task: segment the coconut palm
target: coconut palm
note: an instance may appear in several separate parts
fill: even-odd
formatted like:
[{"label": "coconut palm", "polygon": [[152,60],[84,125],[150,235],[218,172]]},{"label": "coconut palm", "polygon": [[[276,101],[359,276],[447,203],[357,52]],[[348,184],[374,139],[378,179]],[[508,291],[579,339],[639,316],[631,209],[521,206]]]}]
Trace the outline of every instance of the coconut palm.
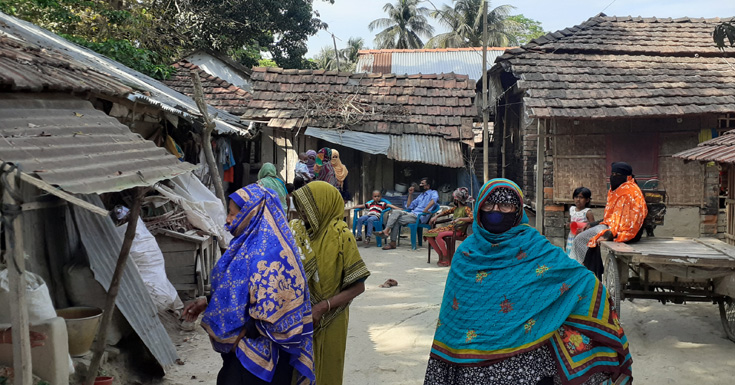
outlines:
[{"label": "coconut palm", "polygon": [[381,49],[408,49],[423,48],[424,44],[422,38],[430,38],[433,33],[433,27],[427,22],[427,16],[431,13],[428,8],[419,6],[420,0],[396,0],[396,4],[386,3],[382,9],[388,14],[387,18],[376,19],[369,24],[370,32],[377,28],[384,28],[376,35],[375,42],[376,48]]},{"label": "coconut palm", "polygon": [[357,63],[359,55],[359,51],[365,49],[364,39],[359,37],[350,37],[347,43],[347,47],[341,50],[342,56],[349,63]]},{"label": "coconut palm", "polygon": [[[441,24],[450,29],[449,32],[437,35],[427,42],[427,47],[439,48],[477,47],[482,45],[483,15],[483,4],[486,0],[454,0],[454,7],[445,5],[441,8],[432,12],[431,16],[437,19]],[[506,46],[518,44],[514,34],[519,27],[516,21],[508,19],[510,13],[515,7],[508,5],[501,5],[490,10],[487,17],[488,31],[488,46]],[[489,10],[491,4],[488,2]]]}]

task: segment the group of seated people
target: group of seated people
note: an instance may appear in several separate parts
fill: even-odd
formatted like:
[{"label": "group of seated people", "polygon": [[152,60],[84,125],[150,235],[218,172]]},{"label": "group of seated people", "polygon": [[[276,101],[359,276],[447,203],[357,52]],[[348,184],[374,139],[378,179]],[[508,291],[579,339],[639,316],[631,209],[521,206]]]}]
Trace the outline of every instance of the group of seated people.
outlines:
[{"label": "group of seated people", "polygon": [[[414,187],[408,188],[408,196],[405,209],[391,204],[382,198],[380,191],[373,191],[373,200],[351,209],[367,209],[366,213],[357,220],[356,239],[369,245],[375,222],[382,220],[382,215],[388,208],[392,209],[382,231],[375,234],[387,240],[383,250],[395,249],[401,227],[418,221],[436,226],[422,235],[439,256],[438,266],[450,267],[453,249],[446,247],[452,239],[463,239],[473,224],[472,196],[466,187],[460,187],[453,192],[453,206],[436,214],[439,198],[437,191],[432,189],[432,180],[427,177],[421,179],[419,186],[422,192],[417,198],[413,199]],[[645,200],[634,178],[631,166],[624,162],[614,162],[611,167],[610,186],[603,220],[587,225],[582,233],[575,238],[573,245],[574,251],[579,255],[577,259],[600,278],[603,270],[598,242],[605,240],[624,242],[634,241],[640,238],[642,224],[647,212]],[[362,232],[364,227],[367,228],[364,238]]]},{"label": "group of seated people", "polygon": [[[362,241],[366,246],[370,244],[375,222],[383,220],[382,215],[387,209],[392,209],[382,231],[374,234],[387,240],[383,250],[396,249],[401,226],[419,222],[440,225],[422,234],[439,256],[438,266],[448,267],[451,262],[451,257],[448,253],[447,241],[453,236],[462,237],[471,225],[473,216],[472,209],[468,204],[472,203],[473,199],[468,189],[464,187],[457,188],[453,194],[453,200],[454,206],[437,213],[439,198],[437,191],[432,189],[432,180],[427,177],[421,179],[418,186],[421,191],[420,195],[414,199],[415,186],[408,188],[408,195],[405,209],[394,205],[383,199],[381,192],[377,190],[373,192],[371,201],[353,207],[350,209],[365,209],[364,214],[357,219],[356,238],[358,242]],[[365,233],[363,238],[363,227],[365,227]]]}]

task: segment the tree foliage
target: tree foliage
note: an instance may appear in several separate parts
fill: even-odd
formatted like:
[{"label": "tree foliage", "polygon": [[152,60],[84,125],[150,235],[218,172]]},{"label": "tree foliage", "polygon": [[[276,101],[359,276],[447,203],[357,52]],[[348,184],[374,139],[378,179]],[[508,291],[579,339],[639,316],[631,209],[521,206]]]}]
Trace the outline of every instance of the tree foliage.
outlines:
[{"label": "tree foliage", "polygon": [[[482,47],[483,15],[483,4],[486,0],[453,0],[453,6],[443,5],[441,9],[437,9],[431,12],[431,16],[437,19],[441,25],[447,27],[450,31],[435,36],[427,43],[427,47],[438,48]],[[515,7],[508,5],[501,5],[492,9],[488,1],[488,14],[487,18],[488,32],[488,45],[501,47],[516,44],[514,32],[520,29],[518,22],[509,17],[510,13]]]},{"label": "tree foliage", "polygon": [[527,18],[522,14],[510,16],[507,19],[514,22],[517,25],[512,29],[511,36],[512,34],[511,45],[522,45],[526,44],[532,40],[546,34],[541,25],[541,22]]},{"label": "tree foliage", "polygon": [[167,3],[170,10],[173,6],[179,9],[176,24],[182,27],[185,33],[196,47],[213,49],[224,52],[244,46],[257,47],[269,52],[274,60],[281,66],[287,68],[301,68],[307,64],[303,58],[307,51],[306,40],[325,25],[317,18],[312,9],[312,0],[191,0]]},{"label": "tree foliage", "polygon": [[162,79],[174,70],[168,63],[185,41],[170,25],[162,22],[165,13],[151,11],[157,0],[146,0],[134,1],[124,5],[120,2],[95,0],[0,0],[0,11],[28,21],[60,35],[78,44],[89,48],[146,74]]},{"label": "tree foliage", "polygon": [[420,0],[396,0],[396,4],[386,3],[382,9],[388,14],[388,17],[374,20],[369,25],[370,31],[380,28],[384,28],[376,35],[375,44],[378,49],[410,49],[423,48],[424,44],[421,37],[429,39],[434,31],[433,27],[428,23],[427,17],[431,13],[428,8],[419,6]]},{"label": "tree foliage", "polygon": [[365,49],[364,39],[357,37],[350,37],[347,43],[347,47],[339,50],[336,55],[334,48],[327,46],[323,47],[317,55],[312,60],[312,67],[318,69],[333,70],[337,70],[337,62],[336,58],[339,57],[339,70],[342,71],[354,72],[359,56],[358,52],[363,49]]},{"label": "tree foliage", "polygon": [[726,39],[731,47],[735,46],[735,18],[727,22],[724,22],[716,26],[713,32],[713,39],[716,44],[718,48],[723,49],[726,47]]},{"label": "tree foliage", "polygon": [[287,68],[299,68],[305,66],[306,39],[324,25],[312,10],[312,0],[0,0],[0,11],[31,22],[149,75],[162,78],[173,70],[168,64],[195,48],[212,49],[229,55],[247,66],[258,65],[265,51],[280,66]]}]

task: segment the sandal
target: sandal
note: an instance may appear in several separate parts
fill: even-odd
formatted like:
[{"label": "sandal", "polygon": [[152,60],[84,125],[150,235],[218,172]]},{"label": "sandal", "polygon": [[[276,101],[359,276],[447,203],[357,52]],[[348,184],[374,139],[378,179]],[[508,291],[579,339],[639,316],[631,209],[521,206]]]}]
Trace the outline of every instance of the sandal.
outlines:
[{"label": "sandal", "polygon": [[438,263],[437,261],[437,266],[440,267],[449,267],[451,264],[451,262],[445,261],[439,261]]},{"label": "sandal", "polygon": [[360,236],[358,236],[354,239],[358,242],[362,241],[362,237]]},{"label": "sandal", "polygon": [[379,286],[379,287],[384,288],[388,288],[399,285],[398,284],[398,282],[396,280],[392,279],[387,279],[384,284],[380,285]]},{"label": "sandal", "polygon": [[364,241],[364,246],[368,246],[370,243],[370,237],[366,237]]}]

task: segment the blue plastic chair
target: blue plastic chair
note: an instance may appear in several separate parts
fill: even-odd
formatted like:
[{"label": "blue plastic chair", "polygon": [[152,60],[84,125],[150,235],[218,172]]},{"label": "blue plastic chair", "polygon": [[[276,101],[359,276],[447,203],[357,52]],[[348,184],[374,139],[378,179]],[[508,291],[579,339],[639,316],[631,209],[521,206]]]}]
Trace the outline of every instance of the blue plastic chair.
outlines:
[{"label": "blue plastic chair", "polygon": [[[373,231],[378,232],[383,230],[383,223],[384,217],[382,216],[392,208],[388,207],[382,211],[379,220],[373,222]],[[365,209],[358,208],[353,209],[353,227],[352,229],[353,235],[356,235],[357,225],[357,221],[359,217],[359,212]],[[379,237],[375,237],[377,247],[382,247],[382,238],[378,236]],[[380,202],[384,202],[390,204],[390,202],[382,198]],[[372,203],[374,200],[369,200],[371,201],[366,202],[366,205]]]},{"label": "blue plastic chair", "polygon": [[[406,226],[410,229],[411,239],[411,246],[413,250],[417,250],[417,242],[418,246],[422,246],[423,230],[424,228],[428,230],[432,228],[432,227],[428,222],[432,215],[439,211],[440,206],[436,203],[429,212],[425,213],[419,214],[415,223],[411,223]],[[426,218],[426,223],[422,223],[422,219]],[[400,242],[400,236],[399,239]]]}]

